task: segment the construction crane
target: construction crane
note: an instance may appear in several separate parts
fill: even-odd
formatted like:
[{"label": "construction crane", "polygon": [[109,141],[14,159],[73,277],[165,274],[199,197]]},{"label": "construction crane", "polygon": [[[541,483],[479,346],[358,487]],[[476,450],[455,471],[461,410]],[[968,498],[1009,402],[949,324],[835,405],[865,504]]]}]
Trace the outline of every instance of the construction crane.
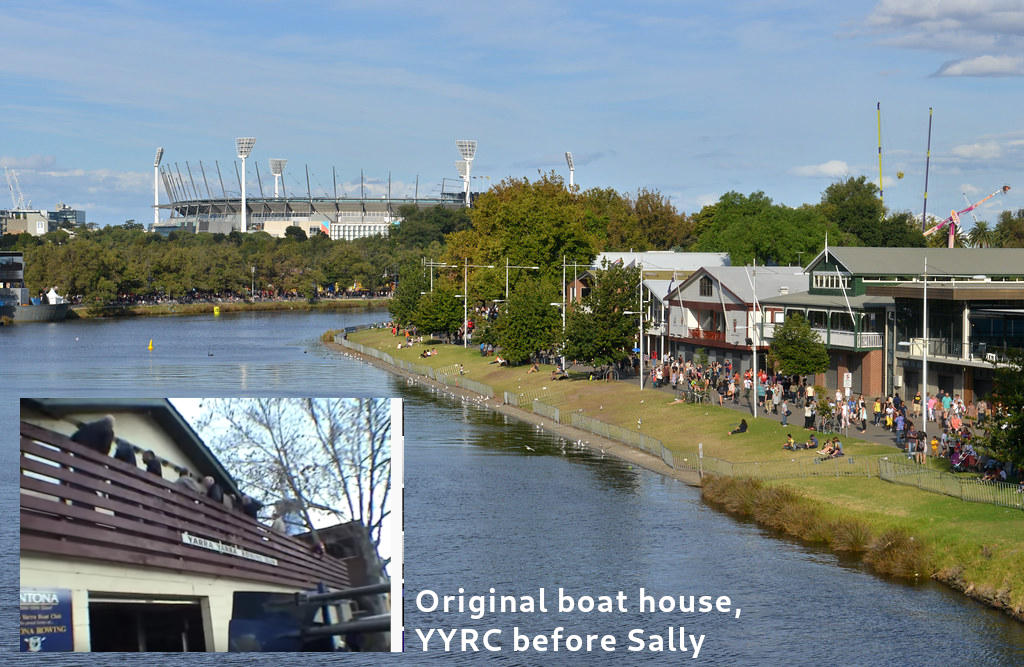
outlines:
[{"label": "construction crane", "polygon": [[939,222],[929,229],[923,232],[923,236],[928,236],[948,226],[948,248],[954,248],[956,230],[960,225],[959,215],[969,212],[971,212],[983,203],[1000,194],[1004,194],[1010,190],[1010,186],[1004,185],[1003,187],[971,205],[966,208],[959,211],[953,210],[949,217]]},{"label": "construction crane", "polygon": [[18,180],[16,171],[12,170],[6,166],[4,167],[6,179],[11,193],[11,198],[13,206],[13,210],[25,210],[25,204],[24,196]]}]

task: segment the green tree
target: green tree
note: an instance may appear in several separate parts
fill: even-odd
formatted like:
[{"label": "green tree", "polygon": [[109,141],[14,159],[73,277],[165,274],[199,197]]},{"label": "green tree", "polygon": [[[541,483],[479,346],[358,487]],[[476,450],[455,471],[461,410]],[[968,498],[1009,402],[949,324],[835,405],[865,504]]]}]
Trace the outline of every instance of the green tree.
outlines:
[{"label": "green tree", "polygon": [[683,246],[692,241],[693,222],[677,212],[668,199],[658,192],[645,189],[639,191],[633,206],[639,226],[646,236],[647,246],[654,249],[665,250]]},{"label": "green tree", "polygon": [[925,247],[927,241],[920,228],[920,224],[910,212],[903,211],[892,214],[886,218],[880,236],[880,242],[883,247]]},{"label": "green tree", "polygon": [[395,322],[401,326],[409,325],[415,318],[418,306],[423,293],[429,291],[429,281],[424,272],[424,267],[411,263],[404,265],[400,268],[398,283],[389,304],[389,309]]},{"label": "green tree", "polygon": [[456,297],[454,291],[447,287],[435,286],[435,290],[423,296],[420,300],[413,321],[420,333],[428,335],[438,333],[452,335],[461,327],[464,313],[464,305],[461,299]]},{"label": "green tree", "polygon": [[780,325],[776,325],[768,357],[769,363],[779,368],[786,375],[811,375],[826,371],[829,365],[829,355],[818,334],[812,330],[807,320],[799,313],[793,313]]},{"label": "green tree", "polygon": [[1004,460],[1013,462],[1016,467],[1024,466],[1024,372],[1024,351],[1011,349],[1008,353],[1008,365],[996,368],[994,375],[991,418],[988,424],[985,440],[998,457]]},{"label": "green tree", "polygon": [[990,248],[996,246],[997,240],[995,230],[985,221],[978,221],[967,235],[970,246],[976,248]]},{"label": "green tree", "polygon": [[735,192],[727,192],[713,205],[706,206],[693,217],[694,232],[698,236],[692,250],[708,252],[728,252],[733,265],[747,264],[756,259],[760,263],[767,263],[783,265],[796,264],[800,257],[811,257],[823,247],[826,227],[825,221],[817,207],[807,206],[795,209],[775,204],[762,192],[755,192],[748,196]]},{"label": "green tree", "polygon": [[[577,194],[568,191],[560,177],[552,173],[542,175],[538,181],[509,178],[498,184],[475,200],[470,214],[472,225],[470,229],[453,233],[446,237],[447,246],[442,260],[454,265],[462,264],[467,257],[472,264],[500,266],[507,260],[513,265],[540,266],[541,277],[553,281],[561,280],[563,256],[589,262],[596,252],[593,240],[586,232],[583,220],[583,207]],[[471,294],[494,298],[504,291],[497,278],[500,272],[503,284],[504,271],[495,269],[491,279],[492,293],[488,294],[477,288],[470,288]]]},{"label": "green tree", "polygon": [[299,241],[303,241],[307,240],[307,234],[301,227],[294,225],[290,225],[284,231],[285,238],[293,239]]},{"label": "green tree", "polygon": [[995,231],[998,247],[1007,248],[1019,248],[1024,247],[1024,209],[1019,209],[1014,213],[1007,210],[1001,212]]},{"label": "green tree", "polygon": [[820,208],[826,219],[841,231],[849,234],[856,238],[861,246],[878,247],[883,246],[884,228],[884,206],[878,195],[878,187],[863,175],[834,183],[826,188],[823,194]]},{"label": "green tree", "polygon": [[627,357],[638,332],[637,316],[625,314],[629,311],[635,312],[639,310],[639,268],[614,264],[594,272],[594,283],[589,293],[583,300],[580,307],[571,308],[567,314],[565,338],[565,352],[567,357],[598,366],[611,365]]},{"label": "green tree", "polygon": [[470,228],[470,220],[467,208],[450,208],[439,205],[429,208],[420,208],[413,204],[399,206],[400,224],[392,230],[391,237],[399,247],[412,248],[425,248],[434,242],[442,242],[447,234]]},{"label": "green tree", "polygon": [[502,349],[502,355],[514,364],[525,362],[537,351],[543,349],[551,349],[555,346],[560,335],[560,315],[558,310],[549,304],[557,300],[557,290],[552,286],[542,284],[540,280],[531,278],[523,281],[510,295],[509,301],[494,326],[497,341]]}]

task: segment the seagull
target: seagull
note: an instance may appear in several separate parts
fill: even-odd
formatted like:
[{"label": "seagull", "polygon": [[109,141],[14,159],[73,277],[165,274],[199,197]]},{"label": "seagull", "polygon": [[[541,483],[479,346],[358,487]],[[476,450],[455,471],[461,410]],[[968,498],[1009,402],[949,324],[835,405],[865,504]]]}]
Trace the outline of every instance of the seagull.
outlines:
[{"label": "seagull", "polygon": [[533,448],[528,445],[524,445],[525,449],[532,452],[535,451],[534,448]]}]

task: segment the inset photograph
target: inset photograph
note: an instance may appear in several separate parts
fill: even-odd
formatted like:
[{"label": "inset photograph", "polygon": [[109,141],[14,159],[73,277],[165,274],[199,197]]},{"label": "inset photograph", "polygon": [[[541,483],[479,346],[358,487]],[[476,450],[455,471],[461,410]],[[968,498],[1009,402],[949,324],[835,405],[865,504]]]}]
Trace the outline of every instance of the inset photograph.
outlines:
[{"label": "inset photograph", "polygon": [[218,651],[401,651],[401,495],[402,403],[400,399],[290,398],[130,399],[22,398],[20,428],[20,643],[22,651],[169,652]]}]

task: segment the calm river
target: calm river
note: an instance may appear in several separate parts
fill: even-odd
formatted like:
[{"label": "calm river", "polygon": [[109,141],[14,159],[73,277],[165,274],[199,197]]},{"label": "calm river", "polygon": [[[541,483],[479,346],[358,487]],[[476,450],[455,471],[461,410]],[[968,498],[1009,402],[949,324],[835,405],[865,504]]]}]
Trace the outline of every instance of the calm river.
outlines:
[{"label": "calm river", "polygon": [[[317,341],[323,331],[388,317],[364,313],[263,314],[28,325],[0,329],[0,421],[10,442],[0,449],[4,489],[16,489],[17,399],[21,396],[191,396],[274,395],[403,396],[406,401],[406,633],[407,662],[433,656],[465,663],[488,657],[503,664],[547,663],[564,658],[597,662],[679,661],[693,656],[692,641],[701,641],[699,660],[722,664],[1024,664],[1024,626],[933,584],[910,586],[887,582],[831,555],[769,535],[705,507],[693,488],[620,462],[597,457],[545,433],[326,350]],[[454,596],[462,587],[466,596],[490,593],[535,597],[544,588],[548,613],[489,614],[474,620],[469,613],[418,612],[411,600],[424,590]],[[513,653],[514,628],[531,638],[560,628],[564,635],[612,635],[615,652],[567,653],[563,639],[558,653]],[[743,613],[639,613],[639,589],[656,596],[727,596]],[[416,629],[431,629],[501,630],[490,637],[496,653],[433,654],[443,646],[435,631],[425,655]],[[16,525],[3,523],[4,604],[0,636],[7,651],[15,647]],[[573,597],[623,594],[626,612],[557,613],[558,589]],[[629,648],[667,639],[671,627],[676,648],[682,631],[689,652],[630,652]],[[14,516],[17,493],[7,491],[0,506]],[[219,658],[216,664],[250,664],[240,658]]]}]

